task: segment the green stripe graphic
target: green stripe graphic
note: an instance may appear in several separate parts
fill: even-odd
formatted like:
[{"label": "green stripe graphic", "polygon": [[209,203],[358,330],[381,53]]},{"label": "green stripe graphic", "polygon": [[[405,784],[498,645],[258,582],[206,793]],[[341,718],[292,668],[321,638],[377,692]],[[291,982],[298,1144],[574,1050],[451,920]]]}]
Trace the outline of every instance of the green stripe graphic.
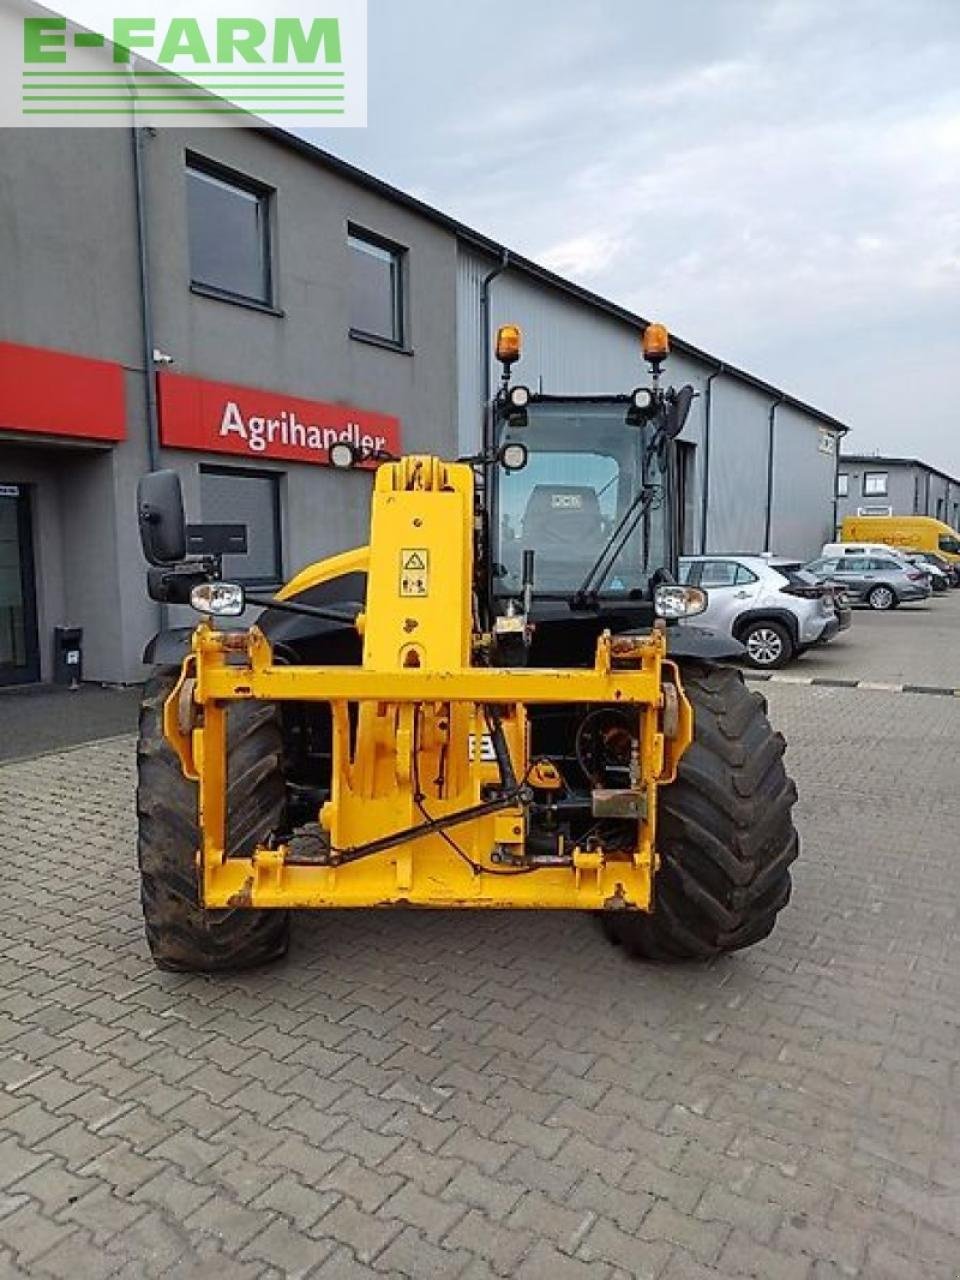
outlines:
[{"label": "green stripe graphic", "polygon": [[[37,114],[52,115],[109,115],[114,114],[129,115],[128,111],[122,108],[42,108],[24,107],[21,113],[25,115]],[[237,113],[250,116],[251,112],[245,108],[239,107],[209,108],[198,107],[194,108],[158,108],[149,110],[146,115],[177,114],[222,114]],[[272,116],[279,114],[314,115],[328,116],[346,113],[344,108],[331,109],[315,108],[270,108],[266,115]]]},{"label": "green stripe graphic", "polygon": [[[148,102],[192,101],[207,102],[211,96],[207,94],[170,94],[159,96],[127,95],[31,95],[23,95],[23,101],[94,102],[106,101],[135,103]],[[231,94],[231,100],[238,101],[320,102],[343,101],[343,97],[332,97],[328,95],[289,95]]]},{"label": "green stripe graphic", "polygon": [[[130,77],[175,77],[179,74],[174,71],[55,71],[23,71],[23,77]],[[306,76],[343,77],[345,73],[313,70],[309,71],[275,71],[265,69],[245,71],[198,71],[191,73],[182,73],[182,78],[197,79],[212,77],[235,76],[270,76],[297,77]]]}]

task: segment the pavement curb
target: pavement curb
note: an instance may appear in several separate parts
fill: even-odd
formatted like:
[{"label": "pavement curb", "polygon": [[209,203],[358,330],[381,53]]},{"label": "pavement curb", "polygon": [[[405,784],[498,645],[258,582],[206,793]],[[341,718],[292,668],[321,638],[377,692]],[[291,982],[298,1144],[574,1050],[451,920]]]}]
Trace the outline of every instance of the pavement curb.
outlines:
[{"label": "pavement curb", "polygon": [[960,688],[944,686],[897,683],[868,680],[856,680],[827,677],[807,677],[792,675],[782,675],[766,672],[749,671],[743,673],[746,681],[831,688],[853,689],[883,692],[948,697],[960,699]]}]

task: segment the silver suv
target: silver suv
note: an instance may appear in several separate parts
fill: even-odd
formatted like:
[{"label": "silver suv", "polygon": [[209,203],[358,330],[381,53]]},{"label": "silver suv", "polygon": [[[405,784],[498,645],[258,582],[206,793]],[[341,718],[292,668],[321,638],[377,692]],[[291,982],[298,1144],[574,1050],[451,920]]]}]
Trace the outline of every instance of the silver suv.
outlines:
[{"label": "silver suv", "polygon": [[[793,562],[759,555],[717,554],[680,558],[680,582],[705,588],[709,599],[706,612],[698,616],[695,623],[732,636],[744,645],[746,662],[759,669],[778,669],[813,645],[829,641],[842,627],[834,587],[820,583]],[[849,625],[849,613],[844,611],[844,622]]]}]

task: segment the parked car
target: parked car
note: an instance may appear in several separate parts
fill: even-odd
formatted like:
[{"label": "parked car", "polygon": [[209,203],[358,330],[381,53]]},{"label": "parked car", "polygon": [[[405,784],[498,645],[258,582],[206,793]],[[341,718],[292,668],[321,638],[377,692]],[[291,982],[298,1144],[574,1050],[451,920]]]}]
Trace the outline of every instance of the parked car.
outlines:
[{"label": "parked car", "polygon": [[914,560],[922,560],[927,564],[940,569],[947,577],[951,587],[960,587],[960,565],[953,563],[936,551],[912,550],[907,553]]},{"label": "parked car", "polygon": [[680,558],[680,581],[705,588],[708,596],[707,611],[696,618],[697,624],[732,635],[744,645],[746,662],[759,669],[779,669],[811,646],[829,641],[841,628],[836,599],[836,589],[804,572],[797,562],[750,554],[720,554]]},{"label": "parked car", "polygon": [[942,594],[949,591],[951,584],[951,575],[936,564],[929,562],[921,555],[907,552],[905,555],[905,559],[926,575],[930,580],[931,589],[934,594]]},{"label": "parked car", "polygon": [[803,567],[821,582],[839,584],[853,600],[864,603],[876,610],[889,610],[906,601],[926,600],[931,594],[930,581],[926,574],[890,551],[885,554],[830,555],[821,557]]}]

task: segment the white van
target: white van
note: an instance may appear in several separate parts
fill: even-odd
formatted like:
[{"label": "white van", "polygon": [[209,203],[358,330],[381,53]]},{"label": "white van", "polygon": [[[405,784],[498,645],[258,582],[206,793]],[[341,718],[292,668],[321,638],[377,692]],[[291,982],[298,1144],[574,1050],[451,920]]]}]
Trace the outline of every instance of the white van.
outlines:
[{"label": "white van", "polygon": [[890,557],[901,562],[906,560],[906,555],[903,549],[880,543],[864,543],[831,542],[824,544],[820,557],[833,557],[875,555]]}]

